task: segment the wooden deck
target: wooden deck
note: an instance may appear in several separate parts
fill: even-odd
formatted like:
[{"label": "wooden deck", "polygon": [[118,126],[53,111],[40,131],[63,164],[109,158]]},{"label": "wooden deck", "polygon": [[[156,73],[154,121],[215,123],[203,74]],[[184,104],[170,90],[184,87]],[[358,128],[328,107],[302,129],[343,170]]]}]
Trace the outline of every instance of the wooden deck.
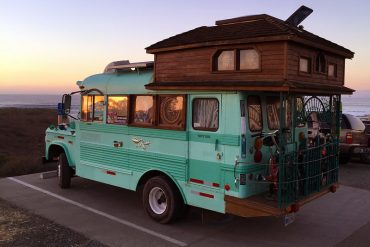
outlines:
[{"label": "wooden deck", "polygon": [[[278,208],[278,202],[275,200],[271,200],[267,199],[264,192],[264,194],[255,195],[244,199],[242,199],[226,195],[225,194],[226,209],[226,213],[237,215],[243,217],[253,217],[272,216],[276,216],[276,217],[284,215],[288,213],[292,210],[290,206],[286,208]],[[298,209],[305,204],[331,191],[330,187],[318,192],[313,194],[300,200],[295,203],[295,208]],[[335,184],[336,188],[339,185]]]}]

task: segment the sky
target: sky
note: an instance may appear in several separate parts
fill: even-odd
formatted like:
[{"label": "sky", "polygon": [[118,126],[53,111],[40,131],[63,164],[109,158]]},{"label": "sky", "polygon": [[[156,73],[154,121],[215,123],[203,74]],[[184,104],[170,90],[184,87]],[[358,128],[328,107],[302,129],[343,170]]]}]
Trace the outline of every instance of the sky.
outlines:
[{"label": "sky", "polygon": [[219,0],[160,0],[154,1],[137,0],[133,1],[113,0],[0,0],[0,94],[58,94],[77,90],[76,81],[85,79],[89,75],[101,73],[107,64],[113,61],[128,59],[132,62],[153,60],[153,55],[145,53],[145,47],[164,39],[200,26],[211,26],[218,20],[242,16],[265,13],[284,20],[303,4],[311,8],[315,11],[302,23],[305,29],[356,52],[354,58],[346,61],[345,84],[349,87],[359,90],[370,90],[370,1],[366,0],[325,0],[300,1],[294,0]]}]

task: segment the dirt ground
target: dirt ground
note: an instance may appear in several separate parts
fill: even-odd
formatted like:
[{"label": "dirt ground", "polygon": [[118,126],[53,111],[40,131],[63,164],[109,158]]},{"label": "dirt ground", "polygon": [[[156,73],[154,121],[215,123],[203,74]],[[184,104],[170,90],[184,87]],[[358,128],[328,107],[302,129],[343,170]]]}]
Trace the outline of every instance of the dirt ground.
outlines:
[{"label": "dirt ground", "polygon": [[53,246],[57,247],[62,246],[72,246],[76,247],[80,246],[89,247],[105,247],[100,243],[89,239],[84,236],[53,222],[14,206],[0,199],[0,246],[5,247],[34,247]]},{"label": "dirt ground", "polygon": [[41,162],[41,158],[44,154],[45,141],[44,141],[46,128],[51,124],[56,124],[57,118],[56,110],[52,109],[32,109],[10,108],[0,108],[0,177],[15,176],[55,169],[55,165],[54,167],[47,164],[43,165]]}]

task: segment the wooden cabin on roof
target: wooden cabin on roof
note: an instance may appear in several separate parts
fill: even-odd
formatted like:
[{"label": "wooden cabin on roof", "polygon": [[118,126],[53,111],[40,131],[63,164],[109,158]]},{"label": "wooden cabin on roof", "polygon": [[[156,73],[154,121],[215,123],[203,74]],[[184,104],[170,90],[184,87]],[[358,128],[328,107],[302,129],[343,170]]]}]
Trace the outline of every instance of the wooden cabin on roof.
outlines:
[{"label": "wooden cabin on roof", "polygon": [[351,59],[355,55],[352,51],[307,31],[298,24],[313,11],[307,7],[303,6],[285,21],[265,14],[248,16],[216,21],[215,26],[204,26],[179,34],[156,43],[146,48],[147,53],[155,54],[154,81],[146,85],[146,89],[157,90],[239,90],[300,92],[321,93],[326,92],[342,94],[351,94],[354,90],[344,86],[345,70],[345,58]]}]

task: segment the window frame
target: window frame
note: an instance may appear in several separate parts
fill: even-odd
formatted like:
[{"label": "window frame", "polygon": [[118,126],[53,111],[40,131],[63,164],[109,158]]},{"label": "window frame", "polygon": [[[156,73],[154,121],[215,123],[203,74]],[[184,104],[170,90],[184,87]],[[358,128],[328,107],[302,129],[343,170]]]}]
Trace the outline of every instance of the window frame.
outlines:
[{"label": "window frame", "polygon": [[[129,119],[128,124],[129,126],[142,127],[149,127],[154,128],[158,125],[156,124],[157,118],[157,107],[156,105],[157,99],[156,95],[142,94],[136,94],[132,95],[129,95]],[[137,96],[151,96],[153,99],[153,108],[154,112],[153,116],[154,120],[153,119],[152,123],[146,123],[134,122],[135,108],[136,104],[136,100]]]},{"label": "window frame", "polygon": [[[192,117],[191,121],[192,123],[192,127],[194,130],[201,131],[217,132],[219,130],[220,124],[220,103],[218,98],[214,97],[195,97],[197,98],[193,98],[192,103]],[[195,127],[194,124],[194,102],[197,100],[216,100],[217,102],[218,111],[217,120],[217,128],[211,128]]]},{"label": "window frame", "polygon": [[[323,52],[319,52],[316,56],[315,63],[315,71],[320,74],[327,74],[327,68],[328,62],[326,57],[324,53]],[[321,63],[319,64],[320,57],[321,58],[323,58],[325,64],[323,66]],[[324,71],[322,71],[322,68],[324,68]]]},{"label": "window frame", "polygon": [[[248,47],[250,48],[240,48],[237,50],[236,59],[236,70],[242,72],[258,72],[262,70],[262,61],[261,63],[262,58],[261,53],[257,49],[253,47]],[[254,50],[257,54],[259,59],[258,64],[258,68],[254,69],[241,69],[240,66],[241,61],[240,58],[240,52],[243,50]]]},{"label": "window frame", "polygon": [[[186,116],[187,102],[187,98],[185,94],[158,94],[157,96],[156,94],[157,100],[157,104],[156,108],[157,114],[156,112],[157,120],[155,126],[160,129],[177,130],[185,130],[186,126],[186,120],[187,122]],[[160,117],[161,119],[160,111],[161,101],[161,97],[182,97],[183,99],[183,108],[181,114],[182,120],[183,118],[183,122],[182,126],[176,126],[170,125],[160,124]]]},{"label": "window frame", "polygon": [[[328,62],[327,65],[327,72],[328,78],[332,79],[336,79],[338,76],[338,72],[337,74],[338,68],[337,70],[338,65],[337,64],[332,62]],[[329,75],[329,66],[334,66],[334,73],[333,75]]]},{"label": "window frame", "polygon": [[[261,97],[257,95],[248,95],[247,98],[247,105],[248,121],[248,126],[250,131],[253,132],[258,132],[263,131],[264,126],[263,122],[262,103]],[[260,129],[256,130],[252,130],[251,128],[250,119],[249,102],[249,98],[251,97],[255,97],[259,99],[260,109],[261,109],[260,113],[261,125]]]},{"label": "window frame", "polygon": [[[105,107],[106,103],[106,95],[98,95],[92,94],[88,94],[86,95],[81,95],[81,102],[80,107],[81,115],[80,120],[83,122],[92,123],[90,122],[103,123],[104,121],[104,116],[105,118],[106,112],[106,107],[103,108],[103,114],[102,118],[103,118],[100,122],[100,120],[94,120],[95,114],[95,98],[96,96],[100,96],[104,98],[103,104]],[[86,118],[82,118],[83,106],[83,97],[88,97],[86,98],[92,97],[92,117],[89,121],[88,118],[89,113],[87,111]]]},{"label": "window frame", "polygon": [[[121,94],[113,95],[115,94],[111,94],[109,95],[105,95],[107,96],[106,111],[106,119],[105,123],[107,124],[114,125],[125,126],[129,125],[130,117],[130,95],[125,94]],[[109,97],[127,97],[127,119],[126,124],[112,123],[108,123],[108,117],[109,101]]]},{"label": "window frame", "polygon": [[[261,72],[262,70],[262,58],[261,53],[256,47],[252,46],[247,46],[249,47],[233,48],[234,49],[228,48],[222,48],[215,51],[212,56],[211,67],[211,72],[214,73],[248,73]],[[257,69],[240,69],[240,51],[242,51],[243,50],[255,50],[257,53],[259,57],[259,68]],[[218,58],[223,51],[234,51],[234,69],[232,70],[218,70]]]},{"label": "window frame", "polygon": [[[307,56],[301,56],[300,54],[298,62],[298,70],[299,74],[309,76],[313,75],[312,74],[312,61],[311,57]],[[306,59],[307,61],[307,72],[301,70],[301,59]]]}]

